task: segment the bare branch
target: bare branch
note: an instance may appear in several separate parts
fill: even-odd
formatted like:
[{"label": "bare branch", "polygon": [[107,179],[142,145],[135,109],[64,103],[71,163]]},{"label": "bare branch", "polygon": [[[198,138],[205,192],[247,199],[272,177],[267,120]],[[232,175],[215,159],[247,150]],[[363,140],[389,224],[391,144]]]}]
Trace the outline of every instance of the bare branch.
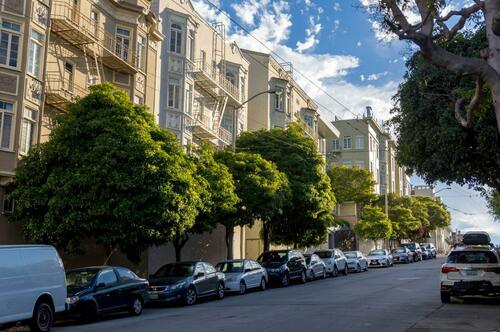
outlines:
[{"label": "bare branch", "polygon": [[463,98],[459,98],[455,103],[455,110],[454,108],[455,117],[459,124],[466,128],[472,128],[472,114],[474,110],[477,106],[479,102],[480,98],[482,94],[483,82],[480,78],[476,82],[476,87],[474,95],[469,104],[466,108],[466,118],[464,119],[461,111],[461,107],[463,102]]},{"label": "bare branch", "polygon": [[483,9],[483,4],[480,4],[476,3],[474,4],[469,7],[461,8],[463,9],[457,11],[455,10],[450,11],[448,14],[443,17],[438,17],[437,20],[443,22],[444,22],[450,19],[451,17],[456,16],[461,16],[466,19],[468,18],[474,13],[482,9]]}]

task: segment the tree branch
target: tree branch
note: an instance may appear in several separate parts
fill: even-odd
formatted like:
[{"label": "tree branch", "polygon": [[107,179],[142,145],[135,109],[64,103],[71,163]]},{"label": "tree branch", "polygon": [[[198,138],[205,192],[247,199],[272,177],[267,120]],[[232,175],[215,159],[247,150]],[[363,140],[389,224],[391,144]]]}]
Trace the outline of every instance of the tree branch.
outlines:
[{"label": "tree branch", "polygon": [[[445,39],[448,41],[452,39],[465,25],[470,16],[475,13],[483,9],[483,3],[478,0],[475,4],[469,7],[463,8],[458,11],[451,11],[443,17],[437,17],[436,20],[437,24],[441,27],[444,33]],[[444,22],[445,22],[454,16],[460,16],[460,18],[456,24],[450,29]]]},{"label": "tree branch", "polygon": [[469,104],[466,108],[466,118],[462,117],[461,108],[463,102],[463,98],[459,98],[455,103],[455,110],[454,108],[455,117],[459,124],[466,128],[472,128],[472,114],[474,110],[477,106],[479,102],[480,98],[482,94],[483,82],[480,78],[476,82],[476,87],[474,95]]}]

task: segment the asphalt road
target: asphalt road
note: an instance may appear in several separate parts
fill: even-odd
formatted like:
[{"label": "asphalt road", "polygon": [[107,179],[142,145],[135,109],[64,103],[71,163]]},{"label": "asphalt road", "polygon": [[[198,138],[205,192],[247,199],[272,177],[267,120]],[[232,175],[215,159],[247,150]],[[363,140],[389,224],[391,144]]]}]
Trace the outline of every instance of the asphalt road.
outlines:
[{"label": "asphalt road", "polygon": [[251,292],[243,296],[236,295],[228,296],[223,300],[208,300],[191,307],[147,308],[140,317],[129,317],[121,315],[102,319],[98,322],[89,325],[60,323],[53,331],[121,331],[126,332],[167,331],[308,331],[368,331],[372,332],[401,331],[500,331],[500,306],[497,301],[480,300],[469,303],[454,303],[442,306],[439,296],[439,271],[442,260],[438,259],[407,265],[374,269],[366,272],[311,282],[304,285],[292,285],[287,288],[275,288],[264,291]]}]

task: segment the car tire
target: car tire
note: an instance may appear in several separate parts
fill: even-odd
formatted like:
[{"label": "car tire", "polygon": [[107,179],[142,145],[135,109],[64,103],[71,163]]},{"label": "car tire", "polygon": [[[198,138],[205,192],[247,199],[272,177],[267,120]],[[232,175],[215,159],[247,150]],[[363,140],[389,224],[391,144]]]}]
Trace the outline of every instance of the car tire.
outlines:
[{"label": "car tire", "polygon": [[267,286],[267,284],[265,278],[262,278],[261,281],[260,286],[260,290],[262,291],[266,290]]},{"label": "car tire", "polygon": [[332,277],[337,277],[338,275],[338,270],[336,266],[335,265],[332,273]]},{"label": "car tire", "polygon": [[240,295],[244,295],[246,292],[246,285],[244,280],[241,280],[240,282],[239,289],[239,293]]},{"label": "car tire", "polygon": [[220,301],[221,300],[225,297],[225,288],[223,283],[221,282],[220,282],[217,289],[217,297]]},{"label": "car tire", "polygon": [[362,271],[361,268],[360,264],[358,262],[356,268],[356,273],[360,273]]},{"label": "car tire", "polygon": [[185,304],[189,306],[194,305],[197,301],[197,294],[196,289],[192,286],[188,288],[185,295],[185,301],[184,299]]},{"label": "car tire", "polygon": [[281,286],[284,287],[288,287],[288,286],[290,283],[290,278],[288,272],[285,272],[281,281]]},{"label": "car tire", "polygon": [[33,316],[30,322],[30,330],[38,332],[46,332],[50,331],[53,323],[54,317],[54,313],[51,305],[43,300],[37,303],[33,312]]},{"label": "car tire", "polygon": [[301,275],[300,283],[301,282],[303,284],[305,284],[307,281],[307,274],[305,270],[302,270]]},{"label": "car tire", "polygon": [[97,318],[98,314],[96,305],[92,303],[86,303],[88,304],[84,304],[81,310],[81,314],[82,320],[86,323],[90,323],[94,322]]},{"label": "car tire", "polygon": [[440,292],[441,302],[444,303],[450,303],[451,301],[451,296],[449,292],[440,291],[442,292]]},{"label": "car tire", "polygon": [[348,269],[347,262],[343,271],[343,275],[345,276],[348,275]]},{"label": "car tire", "polygon": [[323,268],[323,270],[322,279],[326,279],[327,277],[327,273],[326,268]]},{"label": "car tire", "polygon": [[364,269],[365,272],[368,272],[368,263],[366,263],[366,265]]},{"label": "car tire", "polygon": [[143,308],[143,300],[139,297],[133,297],[130,304],[129,311],[130,315],[134,316],[138,316],[142,314]]}]

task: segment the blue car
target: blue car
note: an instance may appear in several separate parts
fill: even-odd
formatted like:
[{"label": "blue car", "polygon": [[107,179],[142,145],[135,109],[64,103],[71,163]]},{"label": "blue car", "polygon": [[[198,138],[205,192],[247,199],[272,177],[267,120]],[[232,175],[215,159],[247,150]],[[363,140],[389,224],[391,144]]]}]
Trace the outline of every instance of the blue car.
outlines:
[{"label": "blue car", "polygon": [[149,281],[150,285],[148,294],[152,303],[182,303],[188,305],[192,305],[196,303],[199,298],[211,296],[215,296],[219,299],[223,299],[225,294],[225,277],[223,273],[217,271],[211,264],[204,262],[199,262],[189,261],[187,262],[170,263],[163,266],[154,274],[150,276]]},{"label": "blue car", "polygon": [[101,315],[111,313],[122,311],[127,311],[132,315],[140,315],[143,309],[143,305],[148,301],[148,284],[147,280],[141,278],[128,269],[123,267],[101,266],[89,267],[71,270],[66,273],[67,287],[67,295],[66,304],[68,316],[78,317],[87,320],[92,320]]}]

